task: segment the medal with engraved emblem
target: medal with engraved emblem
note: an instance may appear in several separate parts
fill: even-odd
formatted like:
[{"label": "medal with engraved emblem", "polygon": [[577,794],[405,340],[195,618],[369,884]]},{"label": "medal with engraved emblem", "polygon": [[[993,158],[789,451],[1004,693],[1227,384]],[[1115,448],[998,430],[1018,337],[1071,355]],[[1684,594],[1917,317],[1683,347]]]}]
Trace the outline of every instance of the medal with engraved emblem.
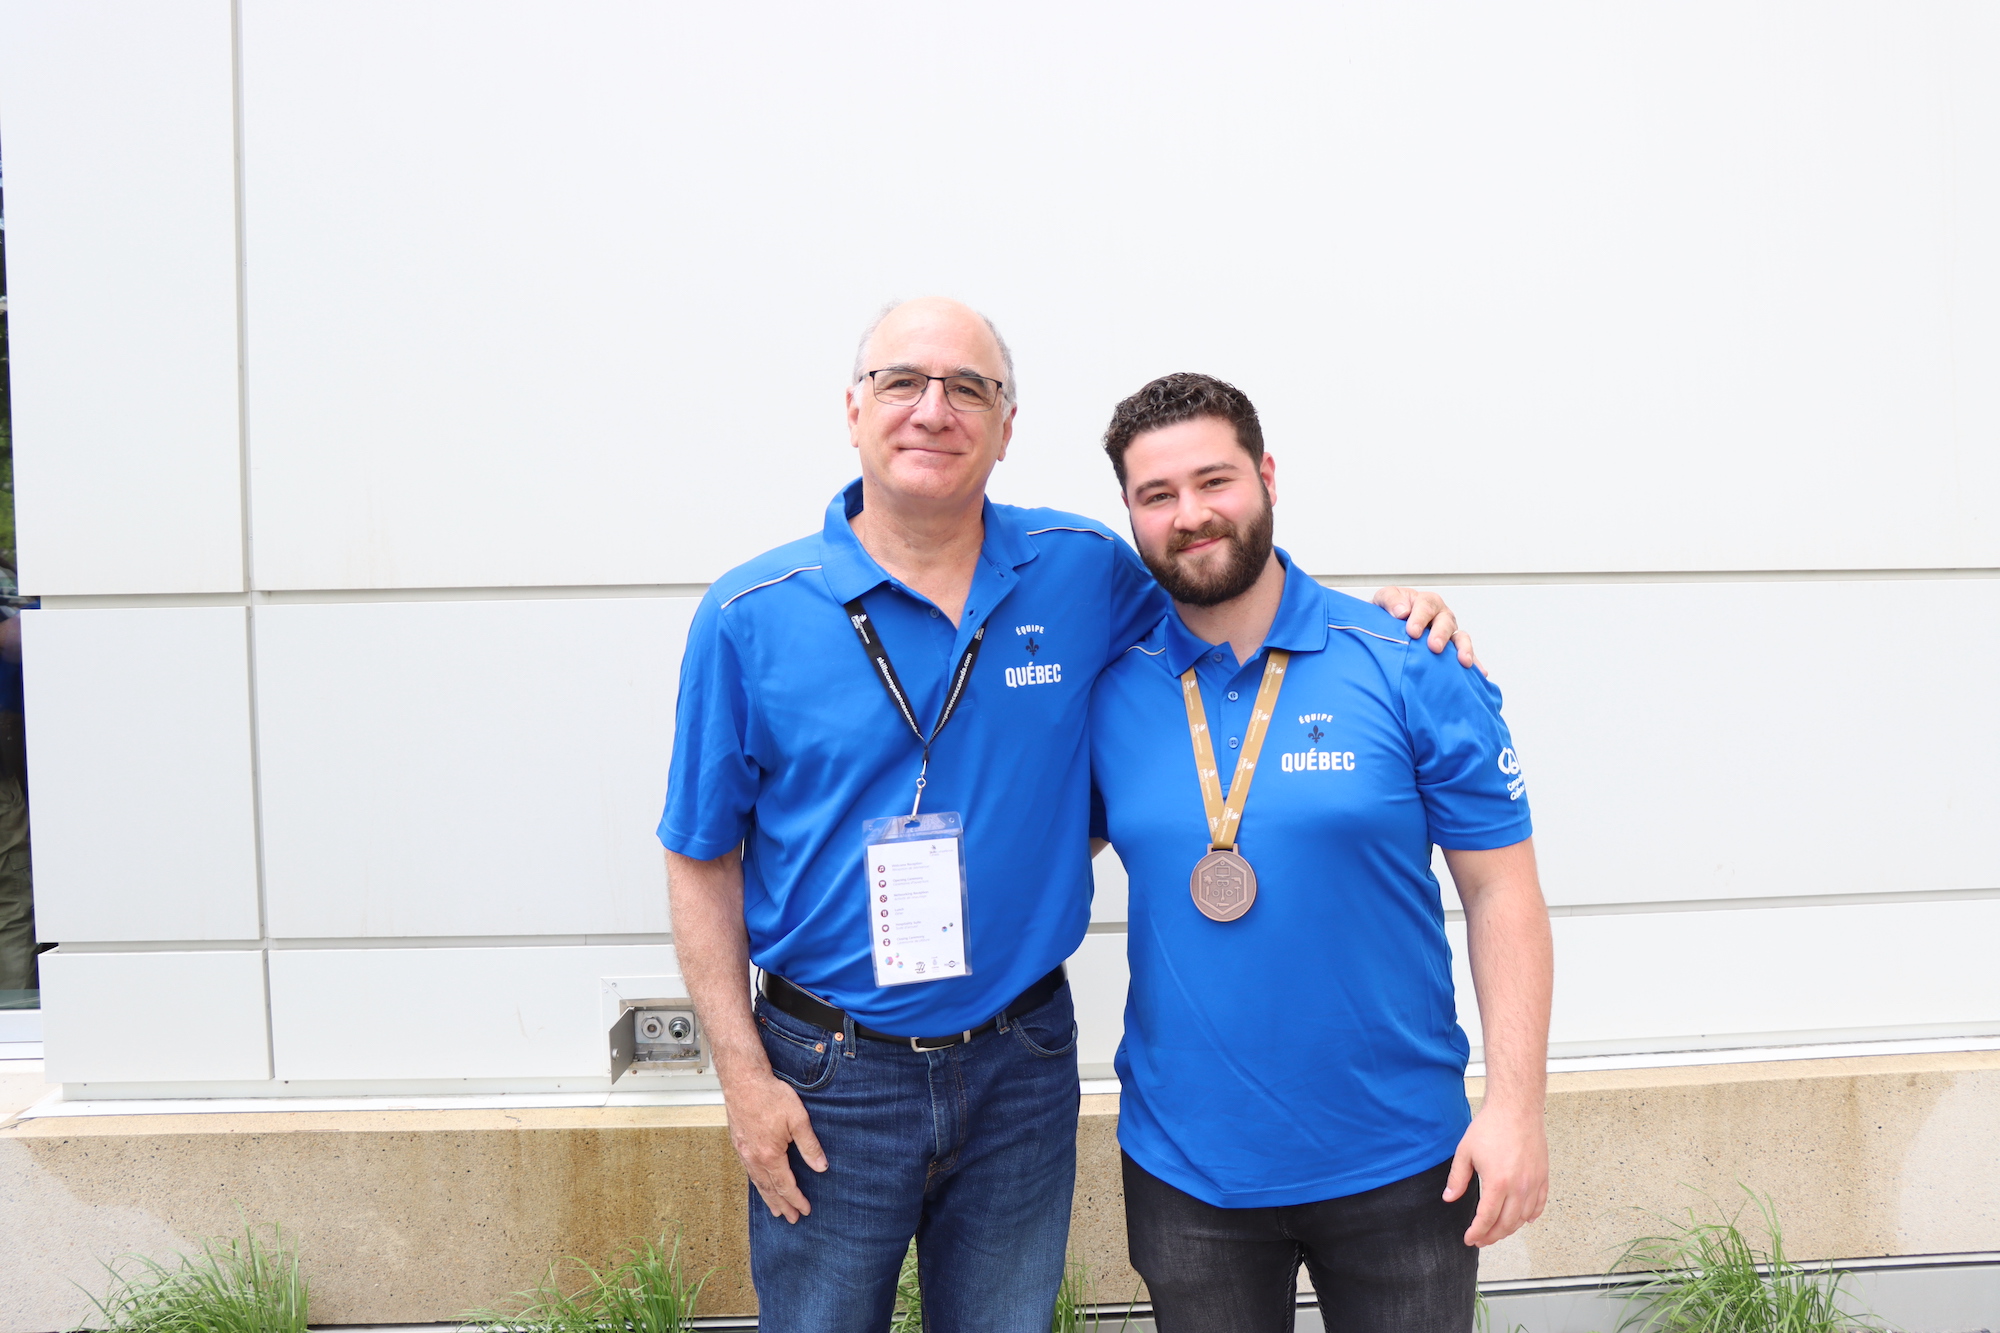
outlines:
[{"label": "medal with engraved emblem", "polygon": [[1219,773],[1195,673],[1192,667],[1180,677],[1202,795],[1210,828],[1210,850],[1195,866],[1189,883],[1195,907],[1211,920],[1228,923],[1242,917],[1256,901],[1257,883],[1254,867],[1236,850],[1236,839],[1255,770],[1289,658],[1288,651],[1273,649],[1269,653],[1226,801],[1220,788]]},{"label": "medal with engraved emblem", "polygon": [[1256,896],[1256,878],[1254,870],[1244,858],[1232,851],[1212,851],[1197,863],[1191,879],[1191,891],[1196,906],[1204,915],[1219,922],[1233,921],[1248,911]]}]

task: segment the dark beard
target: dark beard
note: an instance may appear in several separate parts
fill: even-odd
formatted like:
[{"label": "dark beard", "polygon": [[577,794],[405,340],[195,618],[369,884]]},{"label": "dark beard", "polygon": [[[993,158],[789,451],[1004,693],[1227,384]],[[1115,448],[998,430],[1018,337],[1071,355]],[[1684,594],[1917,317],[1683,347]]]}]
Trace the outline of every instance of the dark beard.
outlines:
[{"label": "dark beard", "polygon": [[[1273,547],[1274,518],[1268,498],[1259,515],[1242,528],[1217,520],[1192,533],[1175,533],[1169,551],[1161,557],[1142,551],[1144,563],[1159,583],[1176,602],[1201,607],[1214,606],[1244,594],[1258,579],[1269,561]],[[1229,541],[1229,556],[1220,569],[1208,576],[1197,575],[1173,560],[1173,555],[1191,544],[1216,538]]]}]

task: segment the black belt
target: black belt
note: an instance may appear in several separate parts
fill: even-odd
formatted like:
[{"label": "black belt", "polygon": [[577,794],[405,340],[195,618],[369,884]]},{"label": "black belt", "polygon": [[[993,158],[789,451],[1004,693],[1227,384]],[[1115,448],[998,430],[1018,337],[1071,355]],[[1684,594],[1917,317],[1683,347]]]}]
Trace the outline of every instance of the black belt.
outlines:
[{"label": "black belt", "polygon": [[[994,1017],[975,1027],[955,1035],[940,1037],[901,1037],[884,1033],[855,1022],[856,1035],[875,1041],[907,1046],[916,1051],[937,1050],[970,1041],[973,1037],[996,1029],[1009,1014],[1017,1017],[1043,1005],[1058,992],[1066,980],[1062,964],[1023,991]],[[841,1031],[850,1018],[844,1011],[824,1003],[778,975],[765,972],[762,981],[762,993],[767,1002],[792,1017],[830,1031]]]}]

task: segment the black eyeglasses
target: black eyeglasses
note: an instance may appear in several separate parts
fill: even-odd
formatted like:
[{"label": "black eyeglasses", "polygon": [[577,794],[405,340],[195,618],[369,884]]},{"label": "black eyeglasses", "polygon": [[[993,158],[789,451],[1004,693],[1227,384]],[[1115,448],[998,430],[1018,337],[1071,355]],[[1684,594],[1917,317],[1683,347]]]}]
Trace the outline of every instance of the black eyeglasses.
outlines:
[{"label": "black eyeglasses", "polygon": [[907,369],[883,369],[866,372],[876,399],[886,405],[909,406],[921,401],[931,381],[942,381],[944,401],[956,410],[966,412],[983,412],[991,410],[1002,400],[1004,385],[1002,381],[971,374],[933,376]]}]

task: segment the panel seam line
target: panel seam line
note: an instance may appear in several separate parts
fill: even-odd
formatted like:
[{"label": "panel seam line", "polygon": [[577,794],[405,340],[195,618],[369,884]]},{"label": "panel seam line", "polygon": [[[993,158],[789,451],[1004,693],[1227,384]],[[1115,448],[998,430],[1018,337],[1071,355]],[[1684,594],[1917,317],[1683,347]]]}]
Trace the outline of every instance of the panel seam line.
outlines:
[{"label": "panel seam line", "polygon": [[239,473],[239,501],[246,666],[246,708],[254,880],[259,936],[259,956],[266,1024],[267,1077],[276,1078],[275,1033],[270,964],[271,940],[266,882],[262,810],[261,739],[258,679],[251,456],[248,414],[248,341],[246,188],[242,0],[230,0],[231,113],[236,326],[236,355]]}]

